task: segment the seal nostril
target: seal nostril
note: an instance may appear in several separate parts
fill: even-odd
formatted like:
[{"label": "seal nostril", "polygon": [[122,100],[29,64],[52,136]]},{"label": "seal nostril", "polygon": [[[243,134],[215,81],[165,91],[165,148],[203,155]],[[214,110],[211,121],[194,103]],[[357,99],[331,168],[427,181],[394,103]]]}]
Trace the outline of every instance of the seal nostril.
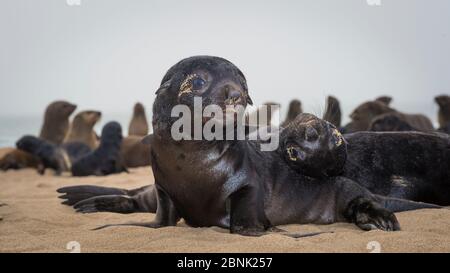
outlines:
[{"label": "seal nostril", "polygon": [[318,139],[318,134],[317,130],[312,127],[313,126],[308,125],[306,128],[305,133],[305,139],[310,142]]}]

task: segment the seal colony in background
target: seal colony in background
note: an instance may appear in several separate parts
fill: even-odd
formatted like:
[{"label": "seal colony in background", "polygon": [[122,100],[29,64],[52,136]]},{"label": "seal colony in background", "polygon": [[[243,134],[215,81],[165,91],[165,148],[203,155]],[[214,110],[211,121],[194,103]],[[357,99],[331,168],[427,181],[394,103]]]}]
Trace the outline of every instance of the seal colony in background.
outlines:
[{"label": "seal colony in background", "polygon": [[[149,156],[150,146],[141,142],[143,136],[131,135],[123,137],[121,125],[116,122],[111,122],[105,125],[102,131],[102,135],[98,136],[94,130],[94,126],[101,120],[101,111],[87,110],[77,113],[70,123],[69,119],[72,113],[76,110],[77,106],[65,101],[57,101],[50,104],[44,112],[44,121],[39,137],[27,135],[19,139],[16,143],[16,149],[9,152],[0,160],[0,170],[6,171],[12,169],[35,168],[40,174],[44,174],[46,169],[52,169],[57,176],[64,172],[70,172],[75,176],[98,175],[107,175],[125,171],[129,168],[149,166],[151,162]],[[129,127],[132,132],[148,133],[148,126],[144,106],[140,103],[136,103],[133,110],[133,115]],[[90,153],[96,160],[86,160]]]},{"label": "seal colony in background", "polygon": [[[400,226],[393,212],[427,208],[440,208],[437,204],[450,204],[450,195],[430,195],[429,190],[449,192],[450,140],[447,135],[418,133],[412,132],[394,133],[357,134],[343,137],[335,125],[312,116],[302,115],[293,120],[288,120],[285,131],[281,131],[283,143],[278,150],[264,153],[260,149],[262,142],[258,140],[230,141],[217,140],[209,141],[172,140],[170,128],[177,118],[171,117],[171,109],[176,105],[182,104],[193,110],[195,97],[201,97],[204,103],[203,107],[214,104],[222,107],[252,104],[244,74],[232,63],[219,57],[197,56],[182,60],[168,70],[162,81],[153,105],[153,134],[143,140],[151,145],[150,156],[156,185],[132,190],[125,190],[92,186],[73,186],[59,189],[65,204],[72,205],[80,212],[112,211],[126,213],[139,211],[156,212],[155,221],[147,223],[110,224],[103,227],[130,225],[157,228],[176,225],[182,217],[188,225],[196,227],[219,226],[241,235],[258,236],[273,231],[280,231],[275,226],[286,224],[328,224],[336,222],[350,222],[365,230],[377,228],[388,231],[400,230]],[[385,97],[375,102],[375,108],[369,103],[356,112],[349,128],[366,130],[370,124],[370,119],[382,114],[398,114],[402,120],[427,130],[431,130],[423,116],[403,114],[388,107],[389,98]],[[391,162],[393,156],[384,145],[399,145],[404,157],[420,154],[425,157],[408,160],[390,170],[384,162]],[[362,166],[347,166],[354,161],[361,159],[363,164],[371,164],[379,168],[357,169]],[[329,99],[329,111],[340,113],[337,99]],[[436,161],[426,162],[434,152],[442,153]],[[328,119],[339,126],[339,118],[328,114]],[[412,201],[417,195],[430,203]],[[413,194],[409,195],[408,183],[414,184]],[[351,152],[352,143],[357,143],[355,152]],[[414,169],[419,169],[432,176],[423,175]],[[387,177],[377,178],[378,171]],[[368,160],[366,154],[377,154]],[[380,187],[376,193],[370,191],[374,188]],[[402,183],[407,185],[403,190]]]}]

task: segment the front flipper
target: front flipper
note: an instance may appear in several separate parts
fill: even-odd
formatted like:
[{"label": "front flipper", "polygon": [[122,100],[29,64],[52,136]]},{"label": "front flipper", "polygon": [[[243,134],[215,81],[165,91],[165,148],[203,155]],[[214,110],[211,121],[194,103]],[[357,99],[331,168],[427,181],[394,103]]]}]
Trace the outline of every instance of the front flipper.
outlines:
[{"label": "front flipper", "polygon": [[76,212],[85,213],[107,212],[111,212],[127,214],[141,211],[135,201],[131,198],[127,196],[123,195],[106,195],[104,196],[99,196],[93,197],[83,200],[79,202],[74,205]]},{"label": "front flipper", "polygon": [[270,226],[270,224],[264,213],[263,200],[262,196],[258,194],[258,189],[250,185],[248,185],[238,191],[230,196],[230,232],[246,236],[261,236],[268,233],[266,231]]},{"label": "front flipper", "polygon": [[128,195],[128,191],[123,189],[106,187],[87,185],[82,185],[78,186],[70,186],[57,189],[58,193],[64,194],[58,197],[64,200],[62,203],[63,204],[71,206],[83,200],[98,196],[113,195]]},{"label": "front flipper", "polygon": [[138,226],[152,228],[159,228],[169,226],[175,226],[180,219],[180,218],[172,201],[166,192],[155,183],[157,202],[157,207],[155,220],[149,223],[138,223],[134,222],[119,224],[111,224],[98,227],[93,230],[104,229],[102,228],[117,226]]},{"label": "front flipper", "polygon": [[349,203],[344,215],[349,221],[354,223],[360,228],[364,230],[369,230],[378,229],[386,231],[395,231],[400,230],[400,226],[398,221],[395,215],[391,212],[383,208],[375,202],[366,198],[362,197],[358,197]]}]

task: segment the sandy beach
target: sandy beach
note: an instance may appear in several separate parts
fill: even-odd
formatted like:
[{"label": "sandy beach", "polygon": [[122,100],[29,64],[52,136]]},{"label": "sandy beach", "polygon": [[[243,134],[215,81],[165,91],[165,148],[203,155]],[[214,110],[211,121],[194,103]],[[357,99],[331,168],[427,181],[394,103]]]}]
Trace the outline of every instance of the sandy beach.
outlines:
[{"label": "sandy beach", "polygon": [[[311,237],[295,239],[278,234],[271,234],[256,238],[229,234],[227,230],[215,227],[209,228],[191,228],[182,221],[175,227],[152,229],[137,227],[116,227],[95,231],[91,230],[103,224],[120,223],[131,221],[152,221],[154,214],[141,213],[125,215],[111,213],[79,214],[69,207],[60,204],[56,189],[63,186],[85,184],[119,187],[131,189],[154,182],[150,167],[131,169],[130,174],[123,174],[100,177],[74,178],[66,174],[61,177],[55,177],[50,171],[42,177],[31,169],[16,171],[0,172],[0,252],[69,252],[68,245],[71,241],[79,242],[80,252],[370,252],[370,245],[379,245],[380,252],[450,252],[450,209],[432,210],[422,210],[397,214],[403,230],[398,232],[371,231],[367,232],[362,231],[352,224],[341,223],[323,226],[313,225],[289,225],[280,227],[291,232],[304,233],[323,231],[334,232]],[[0,157],[8,150],[3,148],[0,152]]]}]

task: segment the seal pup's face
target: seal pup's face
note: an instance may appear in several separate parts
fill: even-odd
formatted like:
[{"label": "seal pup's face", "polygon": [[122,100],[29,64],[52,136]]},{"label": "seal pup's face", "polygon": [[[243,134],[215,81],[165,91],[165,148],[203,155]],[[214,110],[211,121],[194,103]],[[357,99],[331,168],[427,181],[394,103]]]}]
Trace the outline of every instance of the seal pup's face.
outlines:
[{"label": "seal pup's face", "polygon": [[241,71],[232,63],[222,58],[210,56],[196,56],[182,60],[171,68],[166,74],[158,91],[153,110],[154,117],[170,114],[169,110],[176,105],[187,105],[193,112],[194,106],[194,97],[200,97],[202,101],[203,110],[207,105],[218,105],[226,114],[226,106],[232,106],[241,105],[245,107],[252,102],[248,94],[248,90],[245,77]]},{"label": "seal pup's face", "polygon": [[43,141],[36,137],[28,135],[26,135],[19,139],[16,143],[16,147],[21,150],[24,151],[31,153],[33,153],[37,151],[43,142]]},{"label": "seal pup's face", "polygon": [[134,108],[133,112],[135,116],[138,115],[138,116],[143,115],[145,115],[145,110],[144,106],[140,103],[136,103],[134,107]]},{"label": "seal pup's face", "polygon": [[87,110],[89,111],[85,111],[81,112],[75,117],[74,122],[80,122],[87,125],[91,128],[101,119],[101,112],[97,111]]},{"label": "seal pup's face", "polygon": [[48,106],[46,110],[46,117],[51,117],[55,118],[64,119],[68,118],[75,110],[77,106],[66,101],[55,101]]},{"label": "seal pup's face", "polygon": [[383,102],[379,101],[370,101],[365,103],[364,103],[359,106],[354,110],[350,116],[352,120],[351,125],[352,123],[351,130],[354,131],[364,131],[368,130],[370,124],[373,119],[377,116],[386,113],[394,112],[396,111]]},{"label": "seal pup's face", "polygon": [[369,127],[369,131],[387,132],[390,131],[410,131],[417,130],[411,126],[406,122],[399,116],[394,113],[387,113],[389,114],[384,114],[377,117],[372,121]]},{"label": "seal pup's face", "polygon": [[292,168],[303,174],[314,177],[322,177],[335,176],[341,173],[346,160],[347,154],[346,141],[334,125],[315,116],[310,114],[301,114],[281,132],[281,150],[285,160],[289,165]]}]

